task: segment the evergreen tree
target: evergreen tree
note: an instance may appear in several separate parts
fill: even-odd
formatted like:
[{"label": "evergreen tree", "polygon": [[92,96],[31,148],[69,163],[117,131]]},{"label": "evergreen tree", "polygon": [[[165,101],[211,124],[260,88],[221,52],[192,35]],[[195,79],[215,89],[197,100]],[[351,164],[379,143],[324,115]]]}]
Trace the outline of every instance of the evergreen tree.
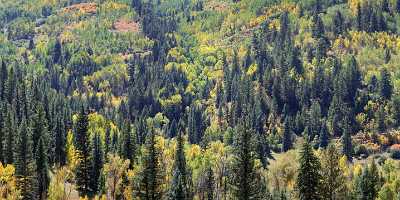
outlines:
[{"label": "evergreen tree", "polygon": [[[351,136],[351,131],[349,126],[348,123],[346,123],[343,131],[343,135],[341,140],[342,144],[342,153],[346,156],[348,161],[352,161],[353,153],[353,148]],[[346,119],[345,121],[347,121]]]},{"label": "evergreen tree", "polygon": [[391,77],[388,71],[385,68],[381,70],[380,75],[379,87],[380,89],[380,95],[386,100],[390,100],[392,95],[393,87],[391,80]]},{"label": "evergreen tree", "polygon": [[91,179],[90,177],[91,183],[91,190],[93,194],[95,194],[99,191],[99,187],[100,183],[99,183],[101,172],[101,170],[103,166],[103,152],[101,144],[101,141],[99,133],[95,133],[92,140],[92,153],[91,158],[92,156]]},{"label": "evergreen tree", "polygon": [[324,37],[325,31],[324,25],[321,18],[319,17],[318,13],[314,13],[313,19],[312,34],[313,38],[319,39],[320,38]]},{"label": "evergreen tree", "polygon": [[79,195],[83,197],[86,196],[90,196],[92,193],[90,182],[91,178],[91,172],[92,162],[90,158],[90,153],[88,137],[88,116],[82,107],[82,109],[77,120],[75,136],[75,146],[77,153],[78,159],[78,163],[75,170],[75,179],[77,188]]},{"label": "evergreen tree", "polygon": [[232,176],[229,182],[231,186],[234,198],[239,200],[262,199],[263,196],[262,191],[262,186],[266,186],[261,184],[261,174],[257,170],[255,166],[254,139],[253,137],[254,131],[250,128],[248,120],[243,121],[238,125],[237,130],[237,136],[234,153],[234,160],[232,168]]},{"label": "evergreen tree", "polygon": [[14,148],[14,137],[16,136],[15,134],[14,121],[12,115],[12,111],[10,107],[8,107],[7,115],[5,121],[4,119],[4,124],[3,129],[5,134],[4,149],[4,153],[5,163],[10,164],[12,164],[14,161],[14,154],[13,156]]},{"label": "evergreen tree", "polygon": [[16,139],[15,154],[15,163],[14,161],[15,169],[15,175],[17,179],[17,187],[21,192],[21,196],[23,200],[32,200],[38,198],[38,181],[36,171],[37,169],[35,160],[33,154],[32,149],[33,151],[32,145],[33,145],[31,137],[32,137],[32,132],[27,126],[27,125],[24,119],[19,126],[18,134]]},{"label": "evergreen tree", "polygon": [[41,136],[38,141],[38,145],[36,149],[36,162],[37,168],[36,170],[38,178],[38,193],[40,197],[40,199],[44,199],[45,196],[46,198],[47,193],[48,185],[50,181],[48,162],[47,154],[44,142]]},{"label": "evergreen tree", "polygon": [[314,154],[313,149],[308,139],[304,139],[306,140],[303,145],[300,154],[300,161],[299,159],[300,164],[298,176],[296,184],[299,192],[299,196],[300,200],[317,200],[321,199],[321,182],[322,178],[321,173],[321,165],[319,160]]},{"label": "evergreen tree", "polygon": [[343,34],[344,30],[343,24],[344,20],[342,15],[340,11],[338,10],[335,15],[333,22],[333,32],[335,35],[336,36]]},{"label": "evergreen tree", "polygon": [[396,12],[399,13],[400,13],[400,0],[396,0]]},{"label": "evergreen tree", "polygon": [[292,130],[289,123],[289,119],[287,116],[286,118],[283,125],[283,130],[282,147],[282,152],[285,152],[292,148],[292,142],[293,144],[292,137]]},{"label": "evergreen tree", "polygon": [[149,133],[146,143],[146,153],[143,158],[143,170],[141,174],[142,178],[139,189],[138,194],[141,200],[158,200],[163,198],[163,189],[161,184],[163,183],[163,174],[159,159],[160,153],[156,146],[155,135],[154,133]]},{"label": "evergreen tree", "polygon": [[355,179],[355,187],[356,199],[365,200],[372,200],[376,199],[376,198],[381,186],[380,183],[380,178],[377,166],[376,165],[374,160],[373,159],[370,165],[365,167],[364,168],[361,175]]},{"label": "evergreen tree", "polygon": [[135,153],[135,142],[132,136],[131,129],[131,127],[128,121],[125,121],[123,125],[122,136],[120,139],[121,139],[121,157],[124,159],[129,159],[130,161],[131,167],[132,167],[134,163]]},{"label": "evergreen tree", "polygon": [[339,199],[347,199],[346,196],[347,191],[346,182],[346,178],[342,170],[341,170],[339,162],[341,157],[340,154],[334,145],[329,145],[326,150],[324,150],[322,154],[321,164],[322,170],[321,168],[322,181],[321,183],[322,187],[321,194],[323,198],[322,199],[332,200]]},{"label": "evergreen tree", "polygon": [[184,200],[191,199],[191,193],[189,185],[189,180],[191,175],[187,169],[186,166],[186,162],[184,150],[184,143],[183,138],[181,134],[179,134],[177,138],[177,146],[174,165],[173,176],[168,198],[172,200]]},{"label": "evergreen tree", "polygon": [[4,60],[2,60],[2,63],[0,71],[1,75],[0,73],[0,99],[3,100],[4,100],[6,95],[5,93],[6,85],[8,77],[8,73],[7,66]]},{"label": "evergreen tree", "polygon": [[214,193],[215,187],[214,174],[212,168],[209,166],[206,171],[207,174],[206,175],[206,192],[207,192],[206,199],[209,200],[214,200]]},{"label": "evergreen tree", "polygon": [[319,146],[320,148],[324,148],[324,149],[329,145],[330,137],[326,124],[324,123],[322,126],[320,133],[319,132],[320,137],[320,141]]}]

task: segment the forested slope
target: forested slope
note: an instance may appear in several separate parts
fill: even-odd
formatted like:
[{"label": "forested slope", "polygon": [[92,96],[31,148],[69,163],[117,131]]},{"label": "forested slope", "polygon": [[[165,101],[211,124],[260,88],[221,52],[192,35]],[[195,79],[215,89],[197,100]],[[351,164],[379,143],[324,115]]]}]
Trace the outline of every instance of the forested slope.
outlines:
[{"label": "forested slope", "polygon": [[172,199],[275,199],[298,199],[302,200],[333,199],[394,200],[400,198],[400,51],[400,0],[130,0],[0,0],[0,199],[132,199],[149,200]]}]

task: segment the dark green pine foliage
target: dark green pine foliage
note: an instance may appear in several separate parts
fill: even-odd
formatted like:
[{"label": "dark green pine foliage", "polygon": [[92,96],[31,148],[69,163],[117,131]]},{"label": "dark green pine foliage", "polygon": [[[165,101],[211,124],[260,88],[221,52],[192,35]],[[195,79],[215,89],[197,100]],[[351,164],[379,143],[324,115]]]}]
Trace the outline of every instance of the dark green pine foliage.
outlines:
[{"label": "dark green pine foliage", "polygon": [[385,47],[384,56],[384,60],[386,65],[387,64],[390,62],[391,58],[391,52],[389,48],[387,47]]},{"label": "dark green pine foliage", "polygon": [[396,0],[396,7],[395,8],[397,13],[400,13],[400,0]]},{"label": "dark green pine foliage", "polygon": [[10,106],[9,105],[6,113],[6,117],[4,121],[3,131],[5,134],[5,139],[3,144],[4,146],[4,152],[3,152],[5,160],[5,163],[10,164],[14,162],[14,148],[15,132],[16,130],[14,126],[14,118],[12,112],[12,110]]},{"label": "dark green pine foliage", "polygon": [[184,149],[184,143],[183,138],[181,134],[179,134],[177,138],[177,146],[174,165],[173,176],[168,198],[172,200],[185,200],[192,199],[192,194],[191,189],[189,183],[190,183],[191,175],[188,169],[187,169],[185,156]]},{"label": "dark green pine foliage", "polygon": [[318,13],[315,13],[313,17],[312,36],[314,38],[318,39],[324,37],[325,31],[324,25],[321,18],[319,17]]},{"label": "dark green pine foliage", "polygon": [[58,164],[60,166],[64,165],[66,162],[66,151],[65,147],[66,143],[66,134],[65,125],[62,117],[58,116],[57,116],[55,120],[55,124],[53,128],[52,134],[54,139],[54,163]]},{"label": "dark green pine foliage", "polygon": [[1,163],[5,163],[5,154],[4,143],[6,136],[5,130],[4,127],[5,122],[6,118],[7,111],[4,104],[1,104],[0,111],[1,111],[0,116],[0,161]]},{"label": "dark green pine foliage", "polygon": [[123,125],[123,128],[121,136],[121,151],[120,153],[122,158],[131,160],[130,161],[131,167],[133,166],[135,157],[135,141],[132,135],[131,126],[128,121],[125,121]]},{"label": "dark green pine foliage", "polygon": [[5,87],[4,95],[6,100],[11,104],[13,99],[16,95],[15,96],[16,90],[16,79],[14,71],[14,67],[11,67],[9,71],[8,78]]},{"label": "dark green pine foliage", "polygon": [[400,126],[400,96],[398,95],[392,98],[393,115],[394,123],[394,124],[396,127]]},{"label": "dark green pine foliage", "polygon": [[90,150],[88,136],[88,116],[83,107],[77,119],[75,138],[75,145],[77,152],[79,160],[75,172],[75,179],[77,188],[79,195],[83,197],[86,196],[90,196],[93,192],[90,187],[91,173],[92,162],[90,158]]},{"label": "dark green pine foliage", "polygon": [[299,200],[318,200],[322,198],[320,193],[321,188],[321,181],[322,179],[320,169],[321,171],[321,167],[319,159],[314,155],[313,149],[308,139],[306,138],[301,150],[299,163],[300,163],[296,185],[299,192]]},{"label": "dark green pine foliage", "polygon": [[381,186],[379,172],[374,160],[372,160],[370,165],[369,166],[365,166],[363,170],[361,175],[358,177],[356,177],[355,183],[356,189],[355,187],[356,199],[365,200],[372,200],[376,199],[377,196]]},{"label": "dark green pine foliage", "polygon": [[162,169],[159,158],[160,154],[158,149],[156,147],[155,135],[152,131],[148,136],[146,143],[146,153],[143,158],[143,170],[141,174],[142,179],[140,183],[138,194],[141,200],[158,200],[163,198],[164,192],[162,186],[164,174],[163,175]]},{"label": "dark green pine foliage", "polygon": [[33,150],[32,134],[31,130],[27,126],[27,124],[24,119],[19,126],[18,134],[16,138],[15,155],[15,163],[14,161],[15,169],[15,175],[17,179],[17,187],[21,193],[22,200],[33,200],[38,198],[38,181],[36,171],[37,169],[35,160],[33,154],[32,150]]},{"label": "dark green pine foliage", "polygon": [[38,142],[35,155],[36,155],[36,161],[37,169],[36,169],[38,180],[38,193],[40,197],[40,199],[44,199],[46,197],[47,193],[48,185],[50,181],[48,162],[47,154],[46,150],[47,150],[43,140],[41,136],[38,141]]},{"label": "dark green pine foliage", "polygon": [[352,161],[353,153],[353,148],[351,135],[351,131],[350,126],[346,123],[343,129],[343,135],[341,139],[342,145],[342,152],[347,158],[347,160],[351,162]]},{"label": "dark green pine foliage", "polygon": [[390,100],[393,92],[393,86],[391,80],[391,76],[387,69],[385,68],[380,71],[380,73],[379,88],[381,97],[386,100]]},{"label": "dark green pine foliage", "polygon": [[92,156],[91,154],[92,159],[91,178],[90,177],[91,183],[91,189],[93,194],[97,194],[99,190],[99,183],[101,172],[103,165],[103,151],[101,143],[101,141],[99,133],[95,133],[92,139]]},{"label": "dark green pine foliage", "polygon": [[336,36],[343,34],[345,29],[344,26],[344,20],[343,16],[339,10],[337,10],[333,22],[333,32],[335,35]]},{"label": "dark green pine foliage", "polygon": [[293,144],[292,137],[292,128],[291,128],[289,120],[290,120],[289,117],[286,117],[286,118],[283,125],[283,130],[282,147],[282,152],[286,152],[290,149],[291,149]]},{"label": "dark green pine foliage", "polygon": [[328,130],[328,129],[325,123],[322,126],[321,130],[319,136],[320,134],[320,139],[319,146],[320,148],[324,148],[325,149],[329,144],[330,140],[330,136]]},{"label": "dark green pine foliage", "polygon": [[206,194],[207,192],[206,199],[209,200],[214,200],[214,195],[215,185],[214,174],[212,169],[211,166],[209,166],[206,171]]},{"label": "dark green pine foliage", "polygon": [[1,75],[0,73],[0,99],[3,100],[5,99],[6,85],[8,77],[8,73],[7,66],[4,60],[3,59],[0,71]]},{"label": "dark green pine foliage", "polygon": [[47,121],[43,107],[40,103],[38,105],[34,105],[36,106],[33,117],[32,115],[31,126],[33,135],[32,136],[33,144],[33,148],[34,152],[37,152],[37,147],[39,143],[39,140],[41,137],[46,153],[48,152],[48,145],[49,137]]},{"label": "dark green pine foliage", "polygon": [[264,194],[262,193],[264,184],[261,183],[262,178],[255,165],[256,154],[255,153],[254,140],[253,136],[254,132],[251,128],[248,120],[241,120],[241,123],[237,127],[237,135],[235,147],[234,152],[234,159],[231,170],[232,174],[229,183],[231,187],[234,199],[242,200],[259,199],[263,199]]}]

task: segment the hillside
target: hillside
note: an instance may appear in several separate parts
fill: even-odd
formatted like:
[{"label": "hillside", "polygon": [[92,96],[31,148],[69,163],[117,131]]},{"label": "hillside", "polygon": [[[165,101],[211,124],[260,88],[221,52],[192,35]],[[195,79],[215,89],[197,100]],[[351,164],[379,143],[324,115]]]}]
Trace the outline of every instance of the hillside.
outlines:
[{"label": "hillside", "polygon": [[54,200],[77,199],[138,199],[142,200],[179,199],[244,199],[297,199],[301,200],[322,199],[345,199],[394,200],[400,197],[400,0],[99,0],[0,0],[0,199],[47,199]]}]

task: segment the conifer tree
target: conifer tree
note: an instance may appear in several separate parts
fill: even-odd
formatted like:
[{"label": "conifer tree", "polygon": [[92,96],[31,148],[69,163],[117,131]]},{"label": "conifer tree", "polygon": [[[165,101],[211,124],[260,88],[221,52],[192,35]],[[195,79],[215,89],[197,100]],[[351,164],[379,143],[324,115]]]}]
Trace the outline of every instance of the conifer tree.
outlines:
[{"label": "conifer tree", "polygon": [[321,163],[322,187],[321,193],[323,198],[322,199],[332,200],[337,199],[346,199],[347,188],[346,185],[346,179],[342,170],[341,169],[339,164],[340,160],[340,154],[334,145],[329,145],[322,153]]},{"label": "conifer tree", "polygon": [[99,183],[101,172],[103,165],[103,152],[101,144],[101,141],[99,133],[95,133],[92,139],[92,156],[91,154],[92,159],[91,176],[90,181],[91,179],[91,189],[93,194],[96,194],[99,190]]},{"label": "conifer tree", "polygon": [[296,185],[299,192],[299,200],[317,200],[321,199],[321,178],[322,180],[321,171],[321,165],[319,160],[314,154],[313,149],[308,139],[306,137],[300,153],[300,166],[298,172],[298,176]]},{"label": "conifer tree", "polygon": [[343,34],[344,30],[343,23],[344,20],[342,15],[340,11],[338,10],[335,15],[333,22],[333,33],[337,36],[341,34]]},{"label": "conifer tree", "polygon": [[76,186],[80,196],[84,197],[85,196],[90,196],[93,191],[92,191],[90,186],[92,162],[90,158],[90,153],[88,137],[88,123],[89,123],[87,114],[84,110],[84,108],[82,108],[77,120],[75,136],[75,146],[79,160],[76,168],[75,175]]},{"label": "conifer tree", "polygon": [[232,189],[233,195],[235,199],[242,200],[258,199],[262,199],[263,196],[262,191],[263,190],[262,186],[266,186],[260,183],[262,179],[260,175],[255,166],[255,157],[254,140],[253,136],[254,132],[250,127],[248,120],[242,120],[242,122],[238,125],[237,130],[237,136],[234,153],[234,160],[232,168],[232,175],[229,183]]},{"label": "conifer tree", "polygon": [[131,129],[131,127],[128,121],[125,121],[123,125],[123,128],[121,136],[121,156],[123,159],[127,159],[130,160],[130,163],[132,167],[134,163],[135,149],[135,142],[132,136]]},{"label": "conifer tree", "polygon": [[160,153],[156,146],[156,142],[155,133],[151,132],[148,136],[146,143],[146,153],[143,158],[143,170],[141,174],[142,179],[140,183],[140,186],[138,191],[138,195],[141,200],[158,200],[163,198],[164,192],[162,187],[163,179],[163,173],[161,168],[159,159]]},{"label": "conifer tree", "polygon": [[5,134],[4,149],[4,153],[5,163],[10,164],[12,164],[14,161],[14,154],[13,156],[14,149],[15,131],[16,131],[14,127],[14,120],[13,120],[11,107],[8,107],[7,116],[6,114],[6,119],[4,120],[4,124],[3,129]]},{"label": "conifer tree", "polygon": [[292,130],[289,123],[289,119],[287,116],[286,118],[283,125],[283,130],[282,147],[282,152],[285,152],[292,148],[292,142],[293,144],[292,137]]},{"label": "conifer tree", "polygon": [[171,186],[169,193],[169,199],[174,200],[176,199],[183,200],[191,199],[191,193],[189,185],[190,178],[191,180],[191,175],[187,169],[186,164],[186,162],[184,150],[184,142],[181,134],[180,132],[177,138],[177,146],[174,165],[173,176]]},{"label": "conifer tree", "polygon": [[[343,131],[343,135],[341,140],[342,144],[342,153],[346,156],[348,161],[352,161],[353,153],[353,147],[352,143],[351,134],[350,125],[349,127],[348,123],[345,123],[345,125]],[[346,119],[345,121],[347,121]]]},{"label": "conifer tree", "polygon": [[17,179],[17,187],[21,192],[21,196],[23,200],[32,200],[38,198],[38,182],[36,170],[37,169],[35,160],[32,152],[33,148],[32,145],[33,145],[31,137],[32,137],[32,132],[27,126],[27,125],[24,119],[20,125],[18,130],[18,134],[16,139],[15,154],[15,163],[14,161],[15,169],[15,175]]},{"label": "conifer tree", "polygon": [[322,126],[320,133],[319,132],[320,137],[320,141],[319,146],[320,148],[324,148],[325,149],[329,144],[330,137],[329,134],[326,124],[324,123]]},{"label": "conifer tree", "polygon": [[40,199],[43,199],[47,194],[48,185],[50,181],[49,172],[47,153],[43,139],[42,138],[44,137],[40,137],[38,141],[38,142],[35,155],[36,155],[36,162],[37,168],[36,170],[38,178],[38,192]]},{"label": "conifer tree", "polygon": [[206,188],[207,195],[206,198],[208,200],[214,200],[214,193],[215,187],[214,174],[212,169],[211,166],[209,166],[206,171],[207,174],[206,185],[207,183]]},{"label": "conifer tree", "polygon": [[380,89],[380,95],[386,100],[390,100],[392,95],[393,87],[391,80],[391,77],[388,71],[385,68],[381,70],[380,75],[379,87]]},{"label": "conifer tree", "polygon": [[0,73],[0,99],[3,100],[5,99],[5,93],[6,85],[8,77],[8,73],[7,66],[4,60],[2,60],[2,63],[0,71],[1,75]]},{"label": "conifer tree", "polygon": [[379,172],[374,160],[373,159],[369,165],[370,166],[365,166],[360,176],[356,178],[355,183],[355,187],[356,198],[359,199],[371,200],[376,199],[376,198],[381,186],[380,183],[380,177]]}]

